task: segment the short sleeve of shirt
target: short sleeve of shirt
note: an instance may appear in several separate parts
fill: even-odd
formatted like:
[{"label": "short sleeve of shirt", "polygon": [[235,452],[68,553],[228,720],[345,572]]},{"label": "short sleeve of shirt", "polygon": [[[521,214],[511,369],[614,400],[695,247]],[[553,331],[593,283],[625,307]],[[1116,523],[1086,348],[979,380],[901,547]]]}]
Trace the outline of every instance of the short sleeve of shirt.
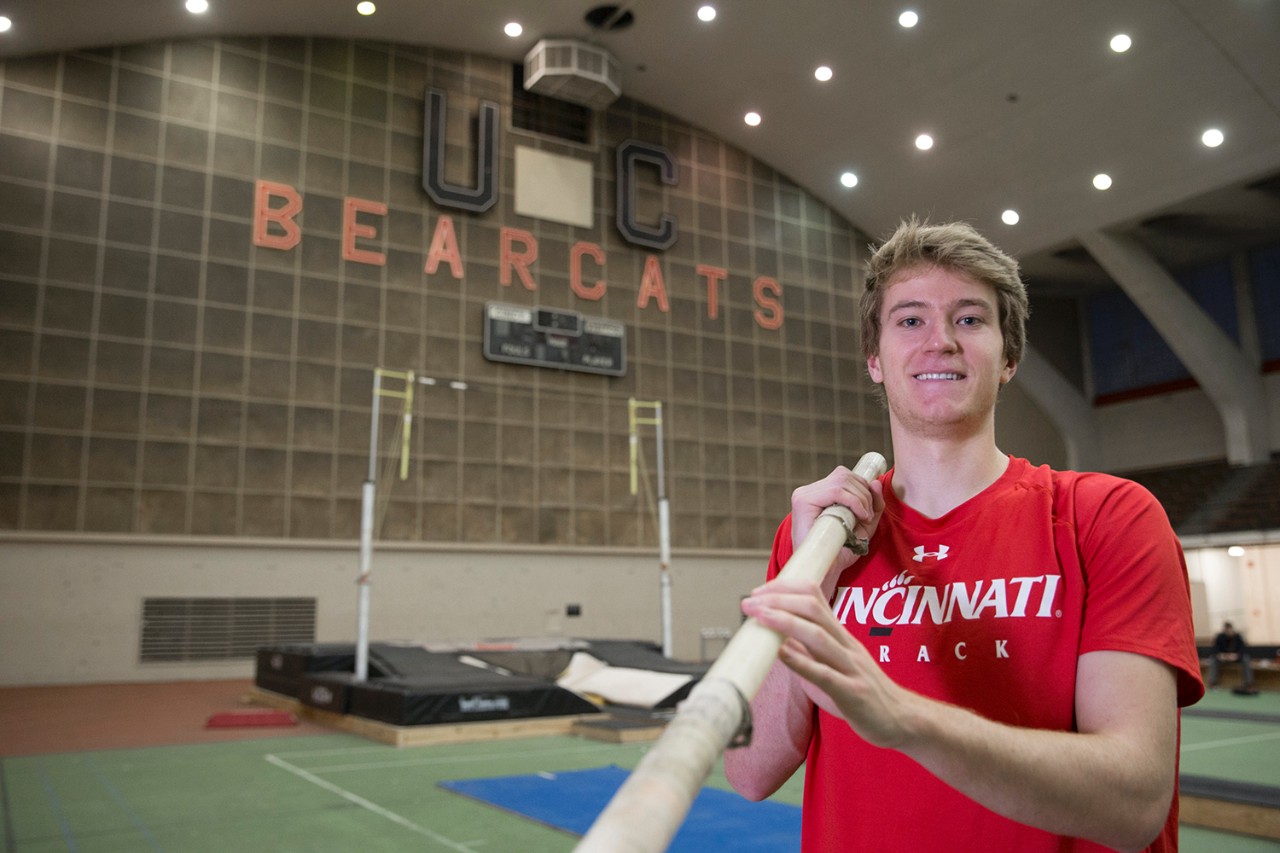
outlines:
[{"label": "short sleeve of shirt", "polygon": [[793,553],[791,517],[788,513],[782,521],[776,531],[767,570],[767,580],[774,580]]},{"label": "short sleeve of shirt", "polygon": [[1107,649],[1141,654],[1167,663],[1176,669],[1178,702],[1183,707],[1194,703],[1204,694],[1191,619],[1189,582],[1183,553],[1162,507],[1149,492],[1136,483],[1106,475],[1082,474],[1069,492],[1077,528],[1076,538],[1087,586],[1080,654]]}]

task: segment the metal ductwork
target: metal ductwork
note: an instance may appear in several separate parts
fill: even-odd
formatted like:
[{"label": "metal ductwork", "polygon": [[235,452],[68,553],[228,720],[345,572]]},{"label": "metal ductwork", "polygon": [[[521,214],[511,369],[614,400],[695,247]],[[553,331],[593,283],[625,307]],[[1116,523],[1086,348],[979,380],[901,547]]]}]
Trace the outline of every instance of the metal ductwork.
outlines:
[{"label": "metal ductwork", "polygon": [[524,88],[529,91],[586,106],[593,109],[603,109],[615,101],[622,93],[620,67],[616,59],[604,49],[573,39],[545,39],[538,42],[526,57],[524,63]]}]

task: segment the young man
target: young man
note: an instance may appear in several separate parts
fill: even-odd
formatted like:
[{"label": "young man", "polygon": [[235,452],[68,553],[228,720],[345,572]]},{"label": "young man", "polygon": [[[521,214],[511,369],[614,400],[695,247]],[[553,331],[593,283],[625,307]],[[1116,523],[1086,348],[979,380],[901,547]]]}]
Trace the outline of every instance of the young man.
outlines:
[{"label": "young man", "polygon": [[[766,797],[806,763],[802,847],[807,851],[1026,851],[1176,849],[1179,709],[1202,696],[1184,559],[1165,514],[1151,495],[1131,482],[1104,475],[1053,471],[1001,453],[995,444],[994,411],[999,388],[1013,377],[1023,350],[1027,297],[1015,263],[965,224],[930,226],[907,222],[873,255],[862,301],[863,346],[871,379],[882,386],[889,412],[895,468],[868,484],[843,467],[792,494],[792,510],[776,536],[767,582],[743,602],[743,612],[787,636],[782,653],[752,704],[752,745],[725,753],[725,769],[736,790],[753,800]],[[871,550],[859,559],[843,550],[820,585],[772,580],[823,509],[834,502],[850,507]]]}]

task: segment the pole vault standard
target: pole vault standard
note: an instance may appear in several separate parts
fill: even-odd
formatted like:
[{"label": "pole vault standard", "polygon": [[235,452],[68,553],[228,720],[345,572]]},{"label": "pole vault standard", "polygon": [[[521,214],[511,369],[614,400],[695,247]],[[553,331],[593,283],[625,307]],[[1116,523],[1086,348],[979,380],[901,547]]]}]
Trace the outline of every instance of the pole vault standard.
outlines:
[{"label": "pole vault standard", "polygon": [[[407,480],[415,384],[436,385],[435,378],[416,375],[414,371],[396,371],[375,367],[372,394],[368,473],[362,487],[359,575],[357,579],[358,595],[358,614],[355,674],[357,681],[367,681],[368,665],[368,634],[370,591],[370,579],[376,511],[376,490],[381,398],[386,397],[403,400],[402,423],[399,430],[400,442],[399,480]],[[382,388],[384,379],[400,383],[398,390]],[[465,390],[466,383],[452,380],[449,385],[456,390]]]},{"label": "pole vault standard", "polygon": [[[667,849],[717,758],[733,740],[749,736],[749,704],[776,658],[784,638],[750,618],[739,629],[703,679],[699,681],[655,745],[645,755],[575,849],[579,853],[659,853]],[[820,582],[844,545],[865,554],[867,543],[854,537],[855,518],[843,505],[825,509],[778,576]],[[881,476],[887,464],[878,452],[864,454],[853,471],[866,480]]]},{"label": "pole vault standard", "polygon": [[[657,481],[657,502],[659,526],[662,651],[664,657],[671,658],[673,654],[672,630],[670,562],[670,527],[669,506],[665,491],[662,402],[658,401],[639,401],[629,397],[630,455],[630,487],[632,496],[638,493],[638,425],[654,425],[656,429]],[[641,410],[652,412],[649,416],[638,414]]]}]

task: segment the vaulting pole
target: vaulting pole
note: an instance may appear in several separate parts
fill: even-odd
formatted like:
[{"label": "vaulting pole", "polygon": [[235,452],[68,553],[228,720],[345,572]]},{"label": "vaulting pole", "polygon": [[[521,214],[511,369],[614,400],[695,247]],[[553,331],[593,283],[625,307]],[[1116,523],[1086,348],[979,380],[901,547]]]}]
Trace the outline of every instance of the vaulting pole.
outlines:
[{"label": "vaulting pole", "polygon": [[[696,686],[652,749],[646,754],[575,849],[581,853],[660,853],[667,849],[716,760],[741,730],[749,712],[749,704],[777,657],[784,637],[749,618],[739,629],[703,679]],[[854,517],[846,507],[832,506],[823,511],[810,532],[781,571],[779,577],[821,581],[842,547],[847,544],[865,554],[865,544],[853,537]],[[868,452],[853,471],[867,481],[880,476],[887,468],[882,455]]]}]

